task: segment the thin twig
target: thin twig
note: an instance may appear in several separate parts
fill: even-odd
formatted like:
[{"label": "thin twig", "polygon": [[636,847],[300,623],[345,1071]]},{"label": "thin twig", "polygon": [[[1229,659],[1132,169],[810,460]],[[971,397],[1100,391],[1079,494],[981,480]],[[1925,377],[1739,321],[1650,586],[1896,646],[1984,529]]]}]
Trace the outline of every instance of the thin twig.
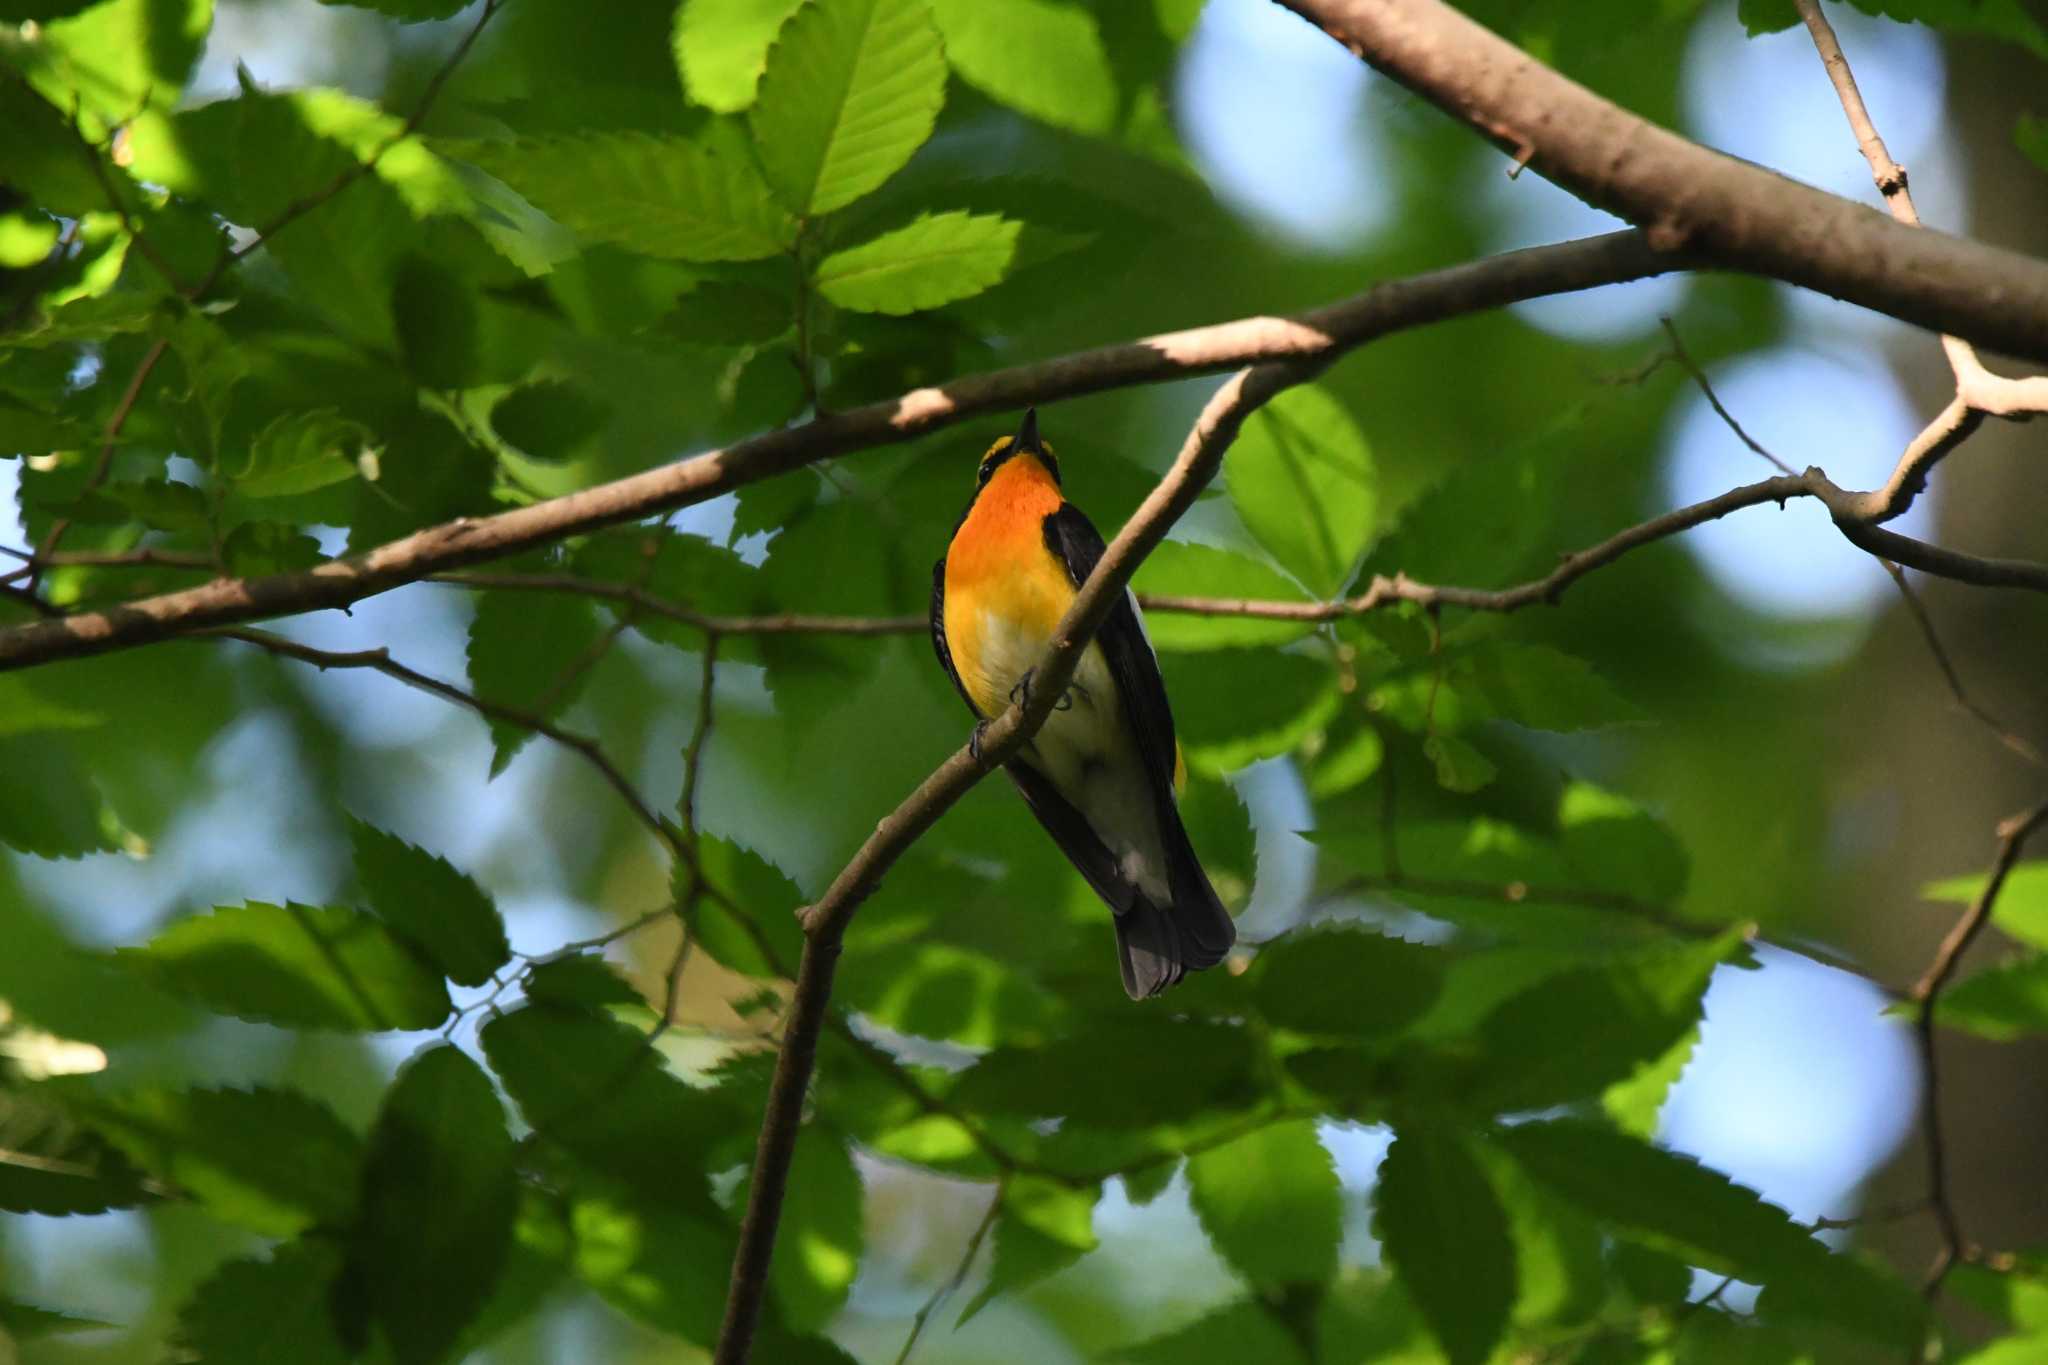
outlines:
[{"label": "thin twig", "polygon": [[1958,707],[1981,723],[2002,745],[2035,767],[2048,767],[2048,760],[2035,746],[2011,730],[1967,694],[1957,669],[1939,637],[1927,608],[1901,568],[1887,559],[1880,562],[1894,582],[1918,625]]},{"label": "thin twig", "polygon": [[446,84],[494,16],[502,9],[504,0],[486,0],[476,22],[470,27],[429,79],[410,115],[363,159],[344,169],[324,186],[290,203],[243,244],[222,253],[204,278],[194,286],[187,296],[195,300],[204,296],[230,267],[262,246],[293,223],[371,173],[387,153],[417,132]]},{"label": "thin twig", "polygon": [[1663,315],[1659,320],[1670,341],[1672,357],[1685,369],[1717,415],[1748,448],[1789,477],[1797,473],[1788,464],[1752,438],[1720,400],[1703,368],[1697,364],[1686,349],[1672,319]]},{"label": "thin twig", "polygon": [[1930,1200],[1942,1241],[1922,1287],[1931,1298],[1955,1263],[1970,1254],[1949,1189],[1946,1147],[1940,1117],[1940,1084],[1935,1037],[1939,998],[1953,977],[1961,957],[1989,921],[1999,895],[2028,838],[2048,821],[2048,801],[2000,823],[1997,832],[1999,846],[1984,886],[1942,940],[1929,967],[1912,989],[1911,998],[1919,1007],[1914,1023],[1916,1044],[1924,1075],[1921,1122],[1926,1150]]},{"label": "thin twig", "polygon": [[994,1225],[1003,1206],[1006,1189],[1005,1182],[997,1181],[987,1209],[975,1228],[953,1273],[936,1288],[914,1315],[909,1333],[893,1365],[906,1365],[923,1333],[929,1319],[939,1306],[964,1283],[983,1243]]},{"label": "thin twig", "polygon": [[[101,487],[109,474],[118,438],[135,407],[146,382],[167,351],[170,343],[159,338],[144,352],[108,421],[95,465],[81,491],[80,496],[90,495]],[[72,523],[69,518],[59,516],[54,521],[30,563],[30,588],[34,588],[40,580],[41,568],[56,553]]]},{"label": "thin twig", "polygon": [[593,738],[566,730],[541,717],[479,696],[396,661],[384,647],[352,652],[325,651],[269,632],[243,628],[211,632],[215,637],[240,641],[324,669],[367,669],[379,672],[421,690],[466,707],[485,717],[531,730],[578,754],[592,766],[629,806],[636,818],[673,851],[681,843],[674,828],[657,816]]},{"label": "thin twig", "polygon": [[680,816],[685,837],[694,851],[699,833],[696,805],[704,748],[714,724],[714,699],[717,659],[722,639],[716,631],[707,633],[703,646],[696,725],[684,755],[684,778],[680,804]]}]

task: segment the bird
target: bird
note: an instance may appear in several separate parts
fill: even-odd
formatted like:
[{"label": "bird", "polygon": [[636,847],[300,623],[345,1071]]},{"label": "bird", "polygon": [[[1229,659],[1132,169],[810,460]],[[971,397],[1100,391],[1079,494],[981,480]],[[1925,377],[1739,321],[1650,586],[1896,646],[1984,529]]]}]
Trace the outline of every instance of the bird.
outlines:
[{"label": "bird", "polygon": [[[1180,817],[1176,796],[1186,777],[1161,671],[1133,594],[1126,590],[1083,653],[1069,686],[1042,727],[1004,767],[1033,814],[1112,912],[1124,989],[1133,1001],[1156,996],[1194,970],[1217,965],[1235,943],[1235,927],[1204,871]],[[976,489],[933,573],[929,626],[938,660],[976,718],[975,740],[1008,703],[1028,697],[1035,666],[1045,654],[1061,619],[1107,547],[1093,523],[1062,494],[1059,460],[1039,434],[1035,408],[1027,411],[1016,434],[997,439],[978,464]]]}]

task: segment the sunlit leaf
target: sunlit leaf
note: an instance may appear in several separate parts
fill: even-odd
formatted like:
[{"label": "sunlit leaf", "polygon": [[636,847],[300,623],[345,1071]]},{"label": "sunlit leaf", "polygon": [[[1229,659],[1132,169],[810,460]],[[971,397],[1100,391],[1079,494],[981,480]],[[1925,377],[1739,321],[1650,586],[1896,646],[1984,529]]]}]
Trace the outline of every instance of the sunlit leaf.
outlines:
[{"label": "sunlit leaf", "polygon": [[[1304,601],[1299,586],[1258,559],[1205,545],[1168,541],[1155,548],[1142,563],[1132,583],[1137,592],[1227,600]],[[1227,614],[1207,615],[1168,610],[1150,610],[1145,617],[1148,634],[1158,649],[1188,651],[1278,645],[1300,638],[1313,628],[1310,624]]]},{"label": "sunlit leaf", "polygon": [[[2008,871],[1992,908],[1992,923],[2009,936],[2037,948],[2048,949],[2048,861],[2019,862]],[[1988,881],[1988,874],[1980,873],[1926,884],[1919,894],[1928,899],[1966,905],[1979,897]]]},{"label": "sunlit leaf", "polygon": [[2048,1033],[2048,953],[2037,953],[1978,971],[1946,989],[1937,1002],[1935,1017],[1940,1024],[1995,1041],[2013,1041],[2032,1034]]},{"label": "sunlit leaf", "polygon": [[981,1290],[964,1305],[954,1326],[963,1326],[999,1296],[1019,1291],[1071,1264],[1097,1245],[1092,1218],[1100,1190],[1078,1189],[1029,1175],[1010,1179],[1003,1188],[1001,1209],[993,1229],[994,1250],[988,1280]]},{"label": "sunlit leaf", "polygon": [[1377,478],[1366,442],[1346,408],[1320,386],[1308,385],[1287,390],[1248,417],[1226,460],[1224,477],[1233,507],[1263,547],[1307,588],[1320,597],[1331,597],[1348,583],[1377,523]]},{"label": "sunlit leaf", "polygon": [[1012,262],[1022,224],[996,216],[954,211],[923,215],[908,225],[825,257],[816,268],[815,283],[820,293],[839,306],[857,311],[901,315],[934,308],[978,294],[1001,280]]},{"label": "sunlit leaf", "polygon": [[674,32],[674,54],[684,87],[691,100],[720,112],[738,112],[751,105],[772,44],[779,30],[802,0],[686,0],[677,10]]},{"label": "sunlit leaf", "polygon": [[897,171],[929,136],[944,98],[946,66],[927,0],[806,0],[775,37],[749,118],[766,176],[790,211],[812,217],[843,206],[872,191]]},{"label": "sunlit leaf", "polygon": [[447,156],[479,166],[588,241],[613,243],[654,256],[695,261],[753,260],[779,253],[794,239],[794,225],[770,193],[743,135],[727,123],[713,123],[693,138],[620,132],[522,139],[508,142],[446,141],[435,144]]},{"label": "sunlit leaf", "polygon": [[1108,131],[1116,115],[1118,100],[1114,74],[1094,17],[1081,7],[1039,0],[934,0],[933,11],[944,38],[946,58],[961,78],[999,102],[1051,124],[1095,135]]},{"label": "sunlit leaf", "polygon": [[1342,1228],[1338,1178],[1311,1122],[1296,1120],[1268,1125],[1225,1144],[1193,1154],[1187,1164],[1193,1208],[1223,1257],[1256,1288],[1269,1289],[1296,1283],[1320,1283],[1333,1271]]}]

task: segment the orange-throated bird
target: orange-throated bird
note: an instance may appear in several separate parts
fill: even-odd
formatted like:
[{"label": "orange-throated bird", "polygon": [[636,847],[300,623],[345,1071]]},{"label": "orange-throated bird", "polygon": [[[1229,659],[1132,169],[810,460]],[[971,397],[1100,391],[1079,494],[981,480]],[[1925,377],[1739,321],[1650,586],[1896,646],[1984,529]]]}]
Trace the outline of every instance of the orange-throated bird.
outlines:
[{"label": "orange-throated bird", "polygon": [[[1235,941],[1235,928],[1198,861],[1177,811],[1180,757],[1163,681],[1133,596],[1126,591],[1085,651],[1067,693],[1034,738],[1005,766],[1032,811],[1114,914],[1124,988],[1134,1000],[1156,995],[1191,971],[1219,963]],[[1033,409],[1015,436],[998,439],[980,463],[977,489],[934,573],[930,628],[939,660],[982,725],[1025,694],[1059,622],[1107,547],[1091,521],[1062,496],[1057,457],[1040,439]]]}]

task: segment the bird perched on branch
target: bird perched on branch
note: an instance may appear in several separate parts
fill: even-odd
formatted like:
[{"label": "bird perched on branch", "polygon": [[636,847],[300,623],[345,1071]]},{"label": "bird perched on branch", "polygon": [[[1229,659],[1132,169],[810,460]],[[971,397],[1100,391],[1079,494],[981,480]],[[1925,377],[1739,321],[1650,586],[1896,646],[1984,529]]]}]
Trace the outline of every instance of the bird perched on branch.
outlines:
[{"label": "bird perched on branch", "polygon": [[[1082,655],[1071,685],[1043,726],[1006,767],[1030,809],[1114,914],[1123,984],[1133,1000],[1156,995],[1191,971],[1221,962],[1235,940],[1234,926],[1201,867],[1178,813],[1176,794],[1185,777],[1161,673],[1132,595],[1126,590]],[[1034,667],[1048,650],[1058,624],[1107,547],[1090,520],[1062,496],[1057,458],[1040,439],[1033,409],[1015,436],[998,439],[980,462],[977,489],[933,575],[930,630],[939,660],[982,725],[1028,694]]]}]

